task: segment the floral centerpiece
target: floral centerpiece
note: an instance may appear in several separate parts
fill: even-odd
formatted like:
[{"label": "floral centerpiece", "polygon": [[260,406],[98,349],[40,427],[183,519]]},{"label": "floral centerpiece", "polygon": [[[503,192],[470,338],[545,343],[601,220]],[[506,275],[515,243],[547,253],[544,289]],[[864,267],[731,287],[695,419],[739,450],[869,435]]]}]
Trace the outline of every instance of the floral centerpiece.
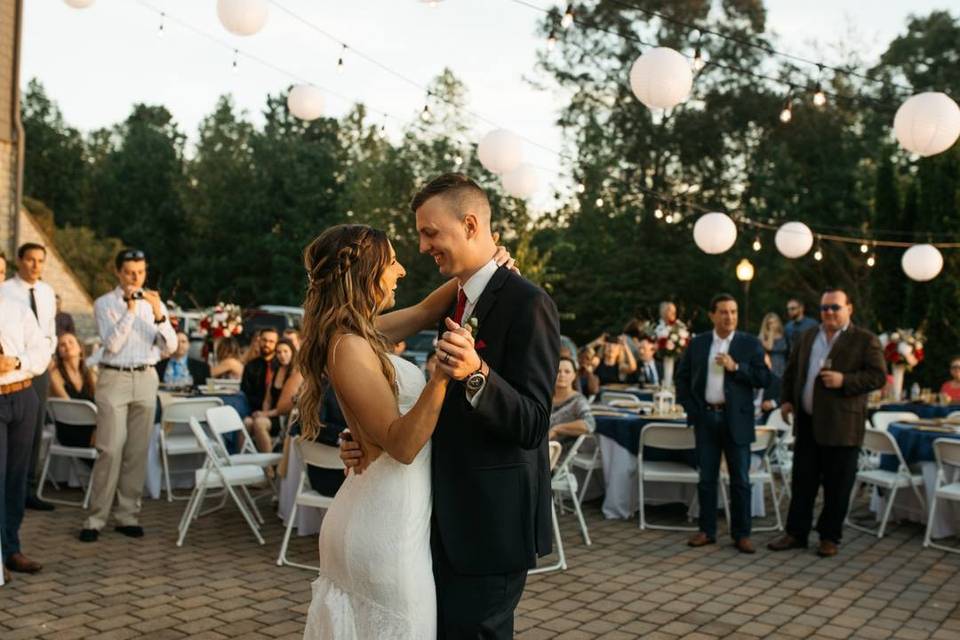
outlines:
[{"label": "floral centerpiece", "polygon": [[233,336],[240,335],[243,329],[240,305],[223,303],[221,302],[208,311],[207,315],[201,320],[199,326],[201,334],[216,339]]},{"label": "floral centerpiece", "polygon": [[924,336],[921,331],[910,329],[898,329],[892,332],[880,334],[879,339],[883,348],[884,358],[891,366],[893,374],[892,395],[895,400],[900,400],[903,392],[904,375],[906,370],[911,370],[923,361],[925,355],[924,348]]},{"label": "floral centerpiece", "polygon": [[673,377],[676,359],[680,357],[689,344],[691,336],[690,331],[682,320],[675,320],[667,323],[662,320],[654,327],[653,334],[657,348],[658,355],[662,358],[663,366],[662,386],[668,388],[673,387]]}]

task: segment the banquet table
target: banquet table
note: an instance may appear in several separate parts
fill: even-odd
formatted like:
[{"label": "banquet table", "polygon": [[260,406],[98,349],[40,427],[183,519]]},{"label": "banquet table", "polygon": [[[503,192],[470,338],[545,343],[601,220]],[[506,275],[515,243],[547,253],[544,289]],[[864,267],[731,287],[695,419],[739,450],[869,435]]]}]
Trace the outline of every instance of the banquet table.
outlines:
[{"label": "banquet table", "polygon": [[[640,433],[644,426],[653,422],[675,424],[679,428],[685,428],[686,418],[668,418],[639,415],[620,411],[617,416],[604,413],[595,413],[597,441],[601,450],[605,489],[602,511],[606,519],[625,519],[633,517],[639,509],[639,489],[637,480]],[[675,483],[647,482],[644,488],[646,504],[691,503],[696,490],[695,485]],[[695,467],[695,456],[693,451],[672,451],[645,447],[644,458],[648,460],[684,462]],[[752,510],[755,517],[764,517],[763,486],[753,485]],[[689,515],[695,518],[695,508]]]},{"label": "banquet table", "polygon": [[[889,424],[888,431],[898,443],[906,463],[914,470],[919,470],[923,477],[924,496],[928,503],[935,490],[937,471],[932,443],[939,438],[960,439],[960,433],[948,433],[936,430],[926,430],[923,425],[901,422]],[[934,539],[960,534],[960,505],[955,501],[940,500],[938,504],[931,533]],[[900,490],[897,495],[892,514],[893,519],[906,519],[925,524],[927,515],[911,490]],[[883,455],[880,462],[881,469],[895,471],[897,467],[897,459],[891,455]],[[870,506],[878,513],[882,513],[884,504],[882,498],[875,498]]]},{"label": "banquet table", "polygon": [[629,387],[622,385],[605,385],[600,388],[597,400],[602,403],[604,392],[610,391],[611,392],[631,394],[641,401],[646,402],[652,402],[654,399],[654,390],[636,387]]},{"label": "banquet table", "polygon": [[909,403],[892,403],[884,404],[877,408],[868,412],[871,417],[876,411],[901,412],[911,412],[916,414],[919,418],[924,419],[944,418],[954,412],[960,412],[960,405],[942,405],[911,402]]}]

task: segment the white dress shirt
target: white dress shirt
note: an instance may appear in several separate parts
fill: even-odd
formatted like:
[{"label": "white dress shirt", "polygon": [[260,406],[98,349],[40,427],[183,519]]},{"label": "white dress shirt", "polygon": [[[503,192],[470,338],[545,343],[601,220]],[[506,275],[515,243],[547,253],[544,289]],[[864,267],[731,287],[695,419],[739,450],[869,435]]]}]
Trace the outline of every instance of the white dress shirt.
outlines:
[{"label": "white dress shirt", "polygon": [[0,291],[0,344],[4,356],[20,358],[20,368],[0,374],[0,385],[6,385],[22,381],[44,373],[47,369],[50,359],[45,338],[30,308],[10,299],[4,292]]},{"label": "white dress shirt", "polygon": [[818,332],[812,344],[808,360],[807,374],[801,400],[803,410],[809,415],[813,415],[813,405],[814,385],[822,369],[826,368],[826,362],[837,338],[849,328],[849,322],[833,335],[829,340],[822,326]]},{"label": "white dress shirt", "polygon": [[104,350],[100,364],[118,367],[137,367],[147,365],[155,365],[161,358],[161,351],[173,352],[177,346],[177,339],[175,331],[172,326],[165,306],[161,302],[161,311],[164,317],[163,322],[156,324],[151,304],[144,300],[136,300],[134,312],[127,309],[127,303],[123,301],[124,294],[122,288],[118,287],[96,299],[94,307],[98,331]]},{"label": "white dress shirt", "polygon": [[716,363],[716,356],[728,353],[730,344],[735,332],[730,333],[726,338],[721,339],[714,329],[711,346],[708,357],[708,371],[705,392],[705,399],[708,404],[725,404],[724,384],[725,368]]},{"label": "white dress shirt", "polygon": [[[462,289],[466,297],[466,302],[461,323],[465,325],[472,316],[473,312],[480,297],[498,268],[496,261],[492,259],[469,278],[458,290],[458,298],[460,289]],[[469,401],[473,407],[476,407],[484,387],[482,387],[471,397],[467,395]]]},{"label": "white dress shirt", "polygon": [[56,299],[54,290],[48,283],[39,280],[31,285],[17,276],[16,276],[0,284],[0,289],[8,299],[23,304],[32,312],[30,304],[30,289],[34,289],[34,296],[37,311],[36,318],[45,341],[50,357],[55,353],[57,344],[56,325]]}]

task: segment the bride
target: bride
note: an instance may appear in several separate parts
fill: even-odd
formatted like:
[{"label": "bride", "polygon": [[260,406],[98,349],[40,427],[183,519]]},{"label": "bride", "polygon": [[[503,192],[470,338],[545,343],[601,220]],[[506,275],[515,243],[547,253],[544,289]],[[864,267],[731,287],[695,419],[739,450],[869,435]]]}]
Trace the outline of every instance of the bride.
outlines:
[{"label": "bride", "polygon": [[310,283],[304,307],[303,343],[299,363],[305,380],[300,402],[304,438],[312,438],[320,427],[318,418],[324,375],[332,385],[352,435],[360,444],[368,468],[361,474],[350,473],[325,515],[319,538],[320,575],[315,582],[304,635],[305,640],[385,638],[427,639],[436,637],[436,600],[430,548],[431,491],[430,440],[438,419],[449,379],[439,372],[427,382],[417,366],[390,353],[387,340],[398,340],[420,329],[436,326],[456,297],[456,282],[450,280],[418,305],[377,318],[381,312],[394,306],[397,283],[406,274],[384,232],[362,225],[340,225],[323,232],[305,250],[305,263]]}]

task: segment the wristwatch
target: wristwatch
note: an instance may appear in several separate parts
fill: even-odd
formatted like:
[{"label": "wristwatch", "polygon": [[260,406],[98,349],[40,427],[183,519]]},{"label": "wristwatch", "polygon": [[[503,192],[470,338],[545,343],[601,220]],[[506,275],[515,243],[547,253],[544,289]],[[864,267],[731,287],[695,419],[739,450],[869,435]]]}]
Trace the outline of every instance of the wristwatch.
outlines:
[{"label": "wristwatch", "polygon": [[484,362],[481,360],[480,366],[477,371],[469,375],[465,380],[465,385],[468,392],[475,393],[484,387],[487,377],[483,372],[484,366]]},{"label": "wristwatch", "polygon": [[158,325],[161,324],[166,321],[167,317],[165,314],[158,319],[154,319],[154,323]]}]

